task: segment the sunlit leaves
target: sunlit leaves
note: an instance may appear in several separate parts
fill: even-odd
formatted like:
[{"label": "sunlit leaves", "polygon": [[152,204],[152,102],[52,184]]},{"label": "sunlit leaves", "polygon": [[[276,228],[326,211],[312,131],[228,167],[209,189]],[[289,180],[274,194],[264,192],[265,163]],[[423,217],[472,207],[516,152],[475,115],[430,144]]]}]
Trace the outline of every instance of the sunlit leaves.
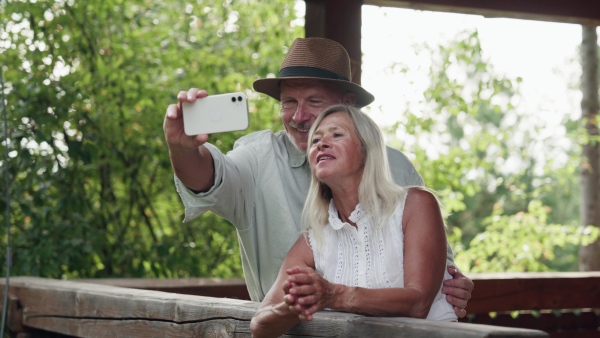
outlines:
[{"label": "sunlit leaves", "polygon": [[469,244],[466,250],[457,249],[456,262],[461,268],[468,272],[521,272],[544,271],[550,270],[547,263],[555,259],[555,249],[569,245],[587,245],[598,238],[599,234],[598,228],[590,226],[581,228],[576,222],[564,225],[548,223],[549,208],[545,206],[538,200],[534,200],[528,204],[527,210],[511,215],[503,215],[503,210],[497,205],[493,214],[484,220],[485,230],[477,235]]},{"label": "sunlit leaves", "polygon": [[[551,269],[573,269],[578,262],[573,252],[578,244],[570,234],[557,231],[553,234],[552,243],[544,242],[543,230],[549,232],[565,223],[565,229],[576,231],[578,208],[577,166],[580,157],[575,142],[558,142],[554,136],[545,136],[542,132],[544,117],[535,113],[525,114],[516,107],[520,100],[519,86],[523,79],[499,75],[483,53],[477,31],[464,31],[454,39],[440,46],[418,46],[421,53],[429,51],[432,61],[429,73],[429,88],[423,92],[424,101],[410,105],[393,131],[406,136],[408,142],[401,139],[390,142],[410,155],[426,184],[439,192],[446,211],[450,237],[460,259],[459,267],[476,271],[531,271]],[[578,126],[565,118],[565,134],[572,133]],[[545,205],[528,210],[529,203]],[[551,260],[555,252],[562,252],[559,258]],[[513,259],[516,252],[521,252],[520,259]],[[538,247],[548,244],[542,252]],[[527,236],[517,231],[529,231]],[[540,239],[535,238],[539,231]],[[502,214],[496,214],[501,208]]]},{"label": "sunlit leaves", "polygon": [[[250,91],[253,80],[278,70],[285,47],[302,31],[290,23],[296,19],[292,1],[148,1],[144,0],[68,1],[9,2],[1,9],[0,50],[8,104],[11,193],[11,220],[14,257],[13,274],[65,277],[133,276],[137,277],[242,276],[235,229],[226,221],[211,214],[183,224],[183,209],[174,189],[173,177],[162,129],[165,110],[175,99],[178,91],[198,87],[213,93],[232,91]],[[254,93],[251,104],[250,130],[281,127],[273,99],[262,100]],[[226,152],[242,132],[211,136],[211,140]]]}]

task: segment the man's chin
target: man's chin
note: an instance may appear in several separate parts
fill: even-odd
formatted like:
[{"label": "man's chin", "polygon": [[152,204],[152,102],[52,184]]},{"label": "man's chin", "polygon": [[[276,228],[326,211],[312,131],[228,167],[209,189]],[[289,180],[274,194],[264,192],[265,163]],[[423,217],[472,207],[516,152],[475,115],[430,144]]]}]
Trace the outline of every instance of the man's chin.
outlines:
[{"label": "man's chin", "polygon": [[289,133],[286,133],[288,138],[295,148],[302,152],[306,152],[307,148],[307,137],[303,137],[301,138],[295,137],[288,132]]}]

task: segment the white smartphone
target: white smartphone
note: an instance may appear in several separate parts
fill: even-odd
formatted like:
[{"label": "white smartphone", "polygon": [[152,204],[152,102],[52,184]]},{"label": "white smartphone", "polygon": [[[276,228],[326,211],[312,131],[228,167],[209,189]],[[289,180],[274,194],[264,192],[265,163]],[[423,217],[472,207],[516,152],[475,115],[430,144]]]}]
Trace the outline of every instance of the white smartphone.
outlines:
[{"label": "white smartphone", "polygon": [[188,135],[208,134],[244,130],[249,126],[247,96],[242,92],[233,92],[224,94],[210,95],[204,98],[197,99],[194,103],[182,102],[183,113],[184,132]]}]

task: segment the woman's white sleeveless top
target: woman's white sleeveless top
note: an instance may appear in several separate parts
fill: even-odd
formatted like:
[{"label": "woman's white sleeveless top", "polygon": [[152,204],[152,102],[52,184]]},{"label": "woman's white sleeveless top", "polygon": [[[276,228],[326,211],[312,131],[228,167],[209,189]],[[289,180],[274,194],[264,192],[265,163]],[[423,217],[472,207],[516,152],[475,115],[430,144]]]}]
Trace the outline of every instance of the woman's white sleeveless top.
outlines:
[{"label": "woman's white sleeveless top", "polygon": [[[357,228],[340,220],[332,199],[329,206],[329,223],[325,226],[323,234],[324,250],[318,251],[311,230],[308,235],[313,254],[317,273],[332,283],[368,288],[385,288],[404,287],[403,242],[402,219],[405,201],[396,211],[390,221],[389,226],[383,228],[378,232],[368,216],[359,204],[348,218],[356,224]],[[452,306],[446,301],[445,296],[441,292],[441,284],[427,317],[429,320],[456,321],[457,319]],[[446,269],[444,280],[452,278]]]}]

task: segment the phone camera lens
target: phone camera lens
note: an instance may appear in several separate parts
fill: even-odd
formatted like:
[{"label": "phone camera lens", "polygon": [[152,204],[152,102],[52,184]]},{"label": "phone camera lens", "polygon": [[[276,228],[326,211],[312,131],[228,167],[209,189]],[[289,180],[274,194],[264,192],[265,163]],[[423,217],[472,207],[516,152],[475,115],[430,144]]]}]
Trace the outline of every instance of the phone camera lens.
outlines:
[{"label": "phone camera lens", "polygon": [[238,101],[242,102],[240,101],[242,101],[242,97],[240,96],[238,96]]},{"label": "phone camera lens", "polygon": [[236,98],[234,97],[231,98],[232,102],[236,102]]}]

